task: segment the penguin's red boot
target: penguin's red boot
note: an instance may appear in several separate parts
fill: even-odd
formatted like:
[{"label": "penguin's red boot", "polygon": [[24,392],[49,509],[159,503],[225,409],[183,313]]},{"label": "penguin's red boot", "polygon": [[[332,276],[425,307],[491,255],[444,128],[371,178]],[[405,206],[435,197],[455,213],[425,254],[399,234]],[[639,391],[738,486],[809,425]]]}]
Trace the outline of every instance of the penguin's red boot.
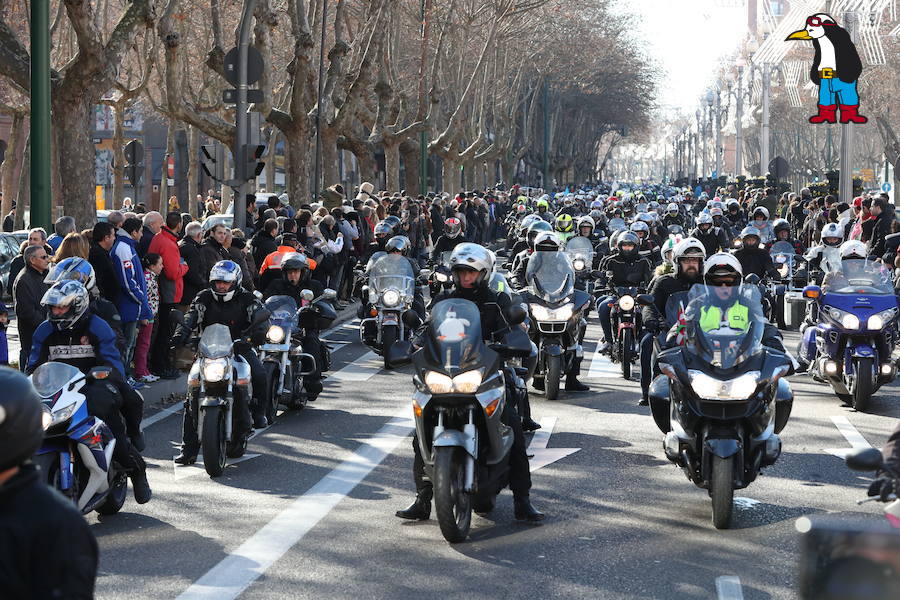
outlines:
[{"label": "penguin's red boot", "polygon": [[840,123],[857,123],[862,124],[868,121],[867,117],[858,114],[858,105],[840,105]]},{"label": "penguin's red boot", "polygon": [[817,115],[812,116],[808,119],[810,123],[816,124],[821,123],[837,123],[837,118],[836,114],[837,110],[837,105],[823,105],[819,104],[818,107],[819,111]]}]

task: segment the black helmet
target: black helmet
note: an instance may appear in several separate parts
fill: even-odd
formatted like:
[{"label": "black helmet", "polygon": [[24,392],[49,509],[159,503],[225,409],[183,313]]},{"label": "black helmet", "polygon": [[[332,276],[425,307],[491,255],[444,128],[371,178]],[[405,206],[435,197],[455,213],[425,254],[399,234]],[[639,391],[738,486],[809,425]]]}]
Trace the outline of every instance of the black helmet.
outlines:
[{"label": "black helmet", "polygon": [[[630,231],[625,231],[619,235],[616,244],[616,246],[620,254],[624,256],[634,256],[638,251],[640,241],[636,234]],[[626,244],[630,244],[634,247],[629,251],[624,251],[622,246]]]},{"label": "black helmet", "polygon": [[32,384],[25,375],[16,370],[6,367],[0,367],[0,386],[5,391],[0,400],[0,472],[16,467],[24,463],[39,449],[44,437],[42,421],[43,412],[40,400]]},{"label": "black helmet", "polygon": [[281,262],[281,269],[282,277],[287,279],[287,272],[293,270],[301,270],[301,280],[303,280],[307,275],[309,271],[309,264],[306,256],[300,253],[286,253]]},{"label": "black helmet", "polygon": [[791,228],[789,223],[787,220],[779,218],[773,222],[773,230],[777,239],[779,232],[784,231],[790,232]]},{"label": "black helmet", "polygon": [[411,241],[405,236],[399,235],[391,238],[385,245],[385,252],[392,253],[398,252],[404,256],[407,256],[411,247]]},{"label": "black helmet", "polygon": [[541,232],[547,231],[548,232],[553,230],[553,227],[546,221],[541,219],[536,221],[529,226],[527,235],[526,236],[528,247],[533,250],[534,248],[534,241],[537,235]]}]

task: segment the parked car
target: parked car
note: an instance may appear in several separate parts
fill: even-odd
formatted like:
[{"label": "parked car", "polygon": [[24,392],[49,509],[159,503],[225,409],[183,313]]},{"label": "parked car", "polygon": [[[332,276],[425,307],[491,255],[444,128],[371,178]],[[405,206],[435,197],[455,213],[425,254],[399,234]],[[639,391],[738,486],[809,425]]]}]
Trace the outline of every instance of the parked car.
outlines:
[{"label": "parked car", "polygon": [[0,233],[0,297],[4,300],[11,299],[12,283],[9,279],[10,267],[12,260],[18,255],[21,242],[27,239],[27,232],[25,232],[25,237],[20,241],[14,233]]},{"label": "parked car", "polygon": [[223,224],[230,229],[233,225],[234,216],[230,214],[216,214],[204,219],[201,226],[204,234],[213,227],[219,224]]}]

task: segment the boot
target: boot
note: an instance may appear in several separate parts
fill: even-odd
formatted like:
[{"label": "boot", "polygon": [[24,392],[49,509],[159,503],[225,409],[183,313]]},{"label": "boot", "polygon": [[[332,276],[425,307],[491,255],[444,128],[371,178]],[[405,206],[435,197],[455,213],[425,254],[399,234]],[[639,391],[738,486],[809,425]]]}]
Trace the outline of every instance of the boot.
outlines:
[{"label": "boot", "polygon": [[139,504],[146,504],[151,498],[152,492],[144,470],[136,470],[129,475],[132,481],[132,488],[135,501]]},{"label": "boot", "polygon": [[648,393],[647,391],[643,391],[642,394],[642,398],[637,405],[642,406],[649,406]]},{"label": "boot", "polygon": [[576,358],[573,362],[571,370],[567,373],[565,386],[565,390],[568,391],[582,392],[591,390],[588,386],[578,381],[577,376],[580,372],[582,358]]},{"label": "boot", "polygon": [[523,432],[529,432],[534,431],[541,428],[541,425],[535,421],[530,417],[523,417],[521,421]]},{"label": "boot", "polygon": [[532,386],[537,390],[542,391],[545,389],[545,380],[542,378],[534,378],[532,382]]},{"label": "boot", "polygon": [[544,519],[545,515],[539,511],[532,505],[528,494],[518,494],[514,496],[514,515],[516,520],[522,521],[537,522]]},{"label": "boot", "polygon": [[818,107],[819,111],[817,115],[812,116],[808,119],[810,123],[816,124],[823,123],[836,123],[837,119],[836,115],[837,109],[837,105],[823,105],[819,104]]},{"label": "boot", "polygon": [[397,511],[395,514],[398,518],[413,520],[429,520],[431,511],[431,501],[433,493],[431,489],[419,491],[413,503],[405,509]]},{"label": "boot", "polygon": [[180,454],[173,459],[175,463],[183,465],[191,465],[195,463],[198,457],[198,450],[189,448],[187,445],[183,445]]},{"label": "boot", "polygon": [[858,105],[840,105],[840,123],[844,124],[849,123],[856,123],[863,124],[868,121],[867,117],[858,114]]},{"label": "boot", "polygon": [[608,354],[610,350],[610,345],[609,343],[604,341],[604,342],[600,344],[597,350],[600,354]]}]

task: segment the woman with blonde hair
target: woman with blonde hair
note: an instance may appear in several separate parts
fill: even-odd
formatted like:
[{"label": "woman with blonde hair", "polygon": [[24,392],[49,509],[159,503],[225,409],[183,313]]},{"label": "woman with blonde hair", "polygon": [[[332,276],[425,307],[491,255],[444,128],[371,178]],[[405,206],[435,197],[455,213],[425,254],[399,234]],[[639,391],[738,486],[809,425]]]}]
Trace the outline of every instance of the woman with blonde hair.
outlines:
[{"label": "woman with blonde hair", "polygon": [[66,235],[53,257],[53,263],[57,264],[66,258],[77,257],[88,259],[90,248],[88,240],[80,233],[76,232],[71,232]]}]

